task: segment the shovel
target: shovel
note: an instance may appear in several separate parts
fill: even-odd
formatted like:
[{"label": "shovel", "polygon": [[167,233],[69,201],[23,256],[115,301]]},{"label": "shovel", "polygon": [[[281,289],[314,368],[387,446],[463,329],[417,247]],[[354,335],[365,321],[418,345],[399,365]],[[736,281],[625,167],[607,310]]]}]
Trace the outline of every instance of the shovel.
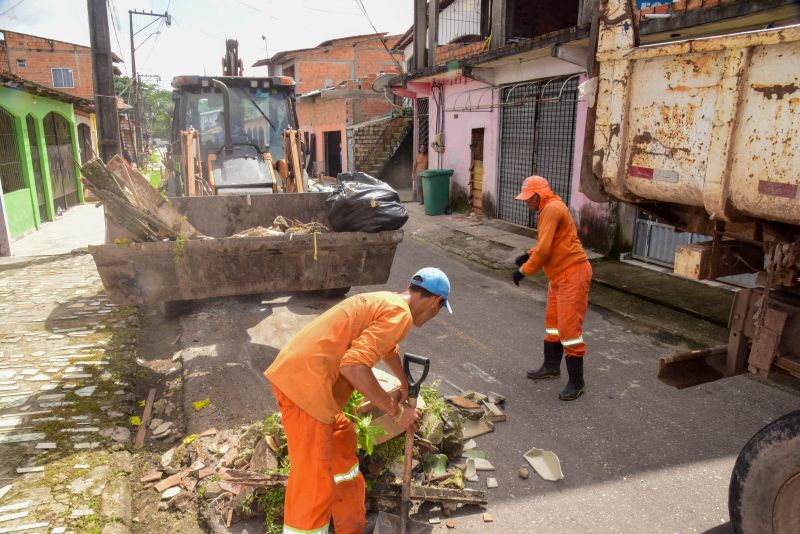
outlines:
[{"label": "shovel", "polygon": [[[373,534],[428,534],[432,532],[432,525],[411,520],[409,516],[410,493],[414,432],[412,428],[406,431],[403,479],[400,508],[400,517],[383,512],[379,513]],[[430,362],[428,358],[406,353],[403,361],[404,373],[409,385],[408,409],[416,410],[417,400],[421,384],[428,374]],[[412,379],[411,364],[422,366],[422,375],[416,380]]]}]

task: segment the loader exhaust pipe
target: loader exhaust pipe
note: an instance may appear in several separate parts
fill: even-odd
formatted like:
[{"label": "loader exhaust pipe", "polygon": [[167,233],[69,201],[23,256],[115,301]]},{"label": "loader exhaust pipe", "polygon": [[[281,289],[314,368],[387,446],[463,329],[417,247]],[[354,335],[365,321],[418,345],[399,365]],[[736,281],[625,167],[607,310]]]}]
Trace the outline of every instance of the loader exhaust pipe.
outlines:
[{"label": "loader exhaust pipe", "polygon": [[223,98],[224,128],[225,137],[224,138],[225,147],[226,152],[233,152],[232,133],[232,126],[230,108],[230,95],[229,88],[221,81],[216,79],[212,79],[214,86],[221,91]]}]

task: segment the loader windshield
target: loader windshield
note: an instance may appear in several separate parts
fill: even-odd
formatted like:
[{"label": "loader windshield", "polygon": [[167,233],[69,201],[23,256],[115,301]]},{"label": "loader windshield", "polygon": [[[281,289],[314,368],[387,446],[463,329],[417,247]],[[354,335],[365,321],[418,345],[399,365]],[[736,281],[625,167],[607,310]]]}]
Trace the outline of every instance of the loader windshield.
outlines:
[{"label": "loader windshield", "polygon": [[[287,94],[277,89],[230,87],[231,127],[232,141],[234,145],[250,145],[262,152],[270,152],[275,161],[284,157],[283,130],[289,127],[290,112]],[[213,90],[184,89],[181,96],[183,106],[182,129],[194,128],[200,132],[201,147],[204,153],[216,153],[224,146],[225,140],[223,98],[220,92]]]}]

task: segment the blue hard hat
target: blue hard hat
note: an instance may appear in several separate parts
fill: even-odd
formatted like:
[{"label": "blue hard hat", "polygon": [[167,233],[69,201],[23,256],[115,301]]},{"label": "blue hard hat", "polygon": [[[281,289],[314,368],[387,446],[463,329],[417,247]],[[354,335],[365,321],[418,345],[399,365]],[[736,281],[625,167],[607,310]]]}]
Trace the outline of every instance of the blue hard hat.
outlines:
[{"label": "blue hard hat", "polygon": [[452,314],[452,309],[449,302],[450,288],[450,283],[448,278],[444,272],[437,268],[431,267],[426,267],[418,271],[410,280],[410,284],[421,287],[433,294],[444,298],[444,304],[448,311]]}]

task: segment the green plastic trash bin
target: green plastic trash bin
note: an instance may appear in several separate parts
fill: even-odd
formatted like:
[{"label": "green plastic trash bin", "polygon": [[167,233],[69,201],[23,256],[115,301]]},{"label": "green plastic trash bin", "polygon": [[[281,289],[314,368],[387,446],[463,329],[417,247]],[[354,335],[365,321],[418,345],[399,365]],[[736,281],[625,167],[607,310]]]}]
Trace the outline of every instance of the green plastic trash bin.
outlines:
[{"label": "green plastic trash bin", "polygon": [[443,169],[430,169],[420,172],[422,179],[424,203],[425,215],[439,215],[444,214],[449,204],[450,179],[454,171]]}]

